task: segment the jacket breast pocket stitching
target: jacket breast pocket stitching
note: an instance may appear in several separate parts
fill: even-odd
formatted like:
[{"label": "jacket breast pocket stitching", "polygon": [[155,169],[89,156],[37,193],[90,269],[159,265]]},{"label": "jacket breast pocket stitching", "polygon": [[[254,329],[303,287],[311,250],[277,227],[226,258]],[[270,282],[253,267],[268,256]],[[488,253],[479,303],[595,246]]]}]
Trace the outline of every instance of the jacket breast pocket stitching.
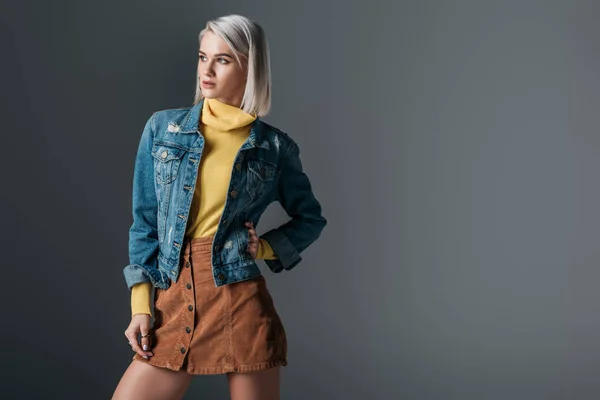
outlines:
[{"label": "jacket breast pocket stitching", "polygon": [[273,180],[276,172],[275,166],[265,161],[257,159],[247,161],[248,168],[246,189],[252,199],[260,195],[264,189],[264,185]]},{"label": "jacket breast pocket stitching", "polygon": [[248,160],[248,169],[258,176],[260,180],[265,181],[271,181],[275,174],[275,167],[269,163],[265,161],[256,159],[257,160]]},{"label": "jacket breast pocket stitching", "polygon": [[152,155],[155,160],[154,166],[155,168],[155,175],[158,183],[162,185],[166,185],[172,182],[176,179],[177,175],[185,150],[167,146],[155,144],[152,149]]}]

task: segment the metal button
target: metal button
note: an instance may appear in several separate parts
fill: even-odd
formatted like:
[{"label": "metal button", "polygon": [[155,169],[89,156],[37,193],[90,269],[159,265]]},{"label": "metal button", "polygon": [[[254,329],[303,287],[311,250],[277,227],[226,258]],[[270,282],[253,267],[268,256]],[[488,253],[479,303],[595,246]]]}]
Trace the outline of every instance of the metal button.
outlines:
[{"label": "metal button", "polygon": [[192,287],[193,286],[189,283],[187,283],[186,287],[188,288],[186,289],[191,289]]},{"label": "metal button", "polygon": [[191,305],[189,305],[188,308],[189,311],[193,311],[193,306]]},{"label": "metal button", "polygon": [[241,164],[239,163],[238,162],[235,166],[235,167],[239,172],[241,169]]},{"label": "metal button", "polygon": [[191,267],[190,266],[190,262],[188,261],[186,261],[185,266],[187,268]]},{"label": "metal button", "polygon": [[219,250],[220,249],[220,245],[218,244],[217,244],[214,246],[215,250]]},{"label": "metal button", "polygon": [[186,351],[185,347],[182,347],[180,351],[181,351],[181,352],[183,355]]},{"label": "metal button", "polygon": [[222,273],[221,272],[218,276],[219,281],[220,280],[224,280],[225,279],[225,275]]},{"label": "metal button", "polygon": [[188,325],[186,328],[186,333],[190,333],[191,331],[191,329]]},{"label": "metal button", "polygon": [[168,154],[168,153],[166,150],[162,152],[161,155],[162,158],[166,158]]},{"label": "metal button", "polygon": [[230,194],[231,196],[235,198],[237,194],[237,192],[235,189],[231,191]]}]

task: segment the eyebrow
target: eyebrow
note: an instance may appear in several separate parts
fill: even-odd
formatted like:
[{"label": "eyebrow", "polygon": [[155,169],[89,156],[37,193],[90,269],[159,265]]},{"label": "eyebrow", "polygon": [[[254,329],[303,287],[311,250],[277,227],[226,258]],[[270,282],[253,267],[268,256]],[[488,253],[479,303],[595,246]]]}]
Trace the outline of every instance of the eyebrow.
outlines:
[{"label": "eyebrow", "polygon": [[[233,56],[227,53],[220,53],[218,54],[213,55],[216,57],[222,56],[225,56],[230,58],[233,59]],[[201,50],[199,50],[199,53],[201,53],[205,55],[207,54]]]}]

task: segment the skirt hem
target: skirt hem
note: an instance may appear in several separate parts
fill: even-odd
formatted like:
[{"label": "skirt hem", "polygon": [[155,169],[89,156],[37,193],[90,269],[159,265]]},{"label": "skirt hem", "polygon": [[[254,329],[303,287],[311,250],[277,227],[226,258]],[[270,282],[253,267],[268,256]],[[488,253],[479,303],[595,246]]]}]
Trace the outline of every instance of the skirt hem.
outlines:
[{"label": "skirt hem", "polygon": [[136,354],[133,358],[134,361],[137,361],[152,365],[156,367],[168,369],[174,371],[184,371],[192,375],[206,375],[223,374],[231,372],[236,373],[260,371],[276,367],[287,366],[288,364],[287,359],[282,359],[266,362],[251,364],[232,366],[226,366],[204,367],[195,368],[189,364],[183,367],[169,363],[164,363],[154,362],[151,358],[147,360],[140,357]]}]

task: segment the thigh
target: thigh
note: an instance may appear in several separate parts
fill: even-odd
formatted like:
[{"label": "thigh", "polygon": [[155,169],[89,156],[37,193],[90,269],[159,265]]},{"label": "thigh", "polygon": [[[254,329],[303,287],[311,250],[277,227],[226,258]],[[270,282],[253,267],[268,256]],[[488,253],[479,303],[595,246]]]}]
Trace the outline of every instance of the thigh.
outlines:
[{"label": "thigh", "polygon": [[230,395],[231,400],[280,400],[280,367],[274,367],[265,370],[239,373],[227,373]]},{"label": "thigh", "polygon": [[184,371],[174,371],[164,368],[157,367],[133,360],[122,377],[111,400],[178,400],[182,398],[190,384],[192,376]]}]

